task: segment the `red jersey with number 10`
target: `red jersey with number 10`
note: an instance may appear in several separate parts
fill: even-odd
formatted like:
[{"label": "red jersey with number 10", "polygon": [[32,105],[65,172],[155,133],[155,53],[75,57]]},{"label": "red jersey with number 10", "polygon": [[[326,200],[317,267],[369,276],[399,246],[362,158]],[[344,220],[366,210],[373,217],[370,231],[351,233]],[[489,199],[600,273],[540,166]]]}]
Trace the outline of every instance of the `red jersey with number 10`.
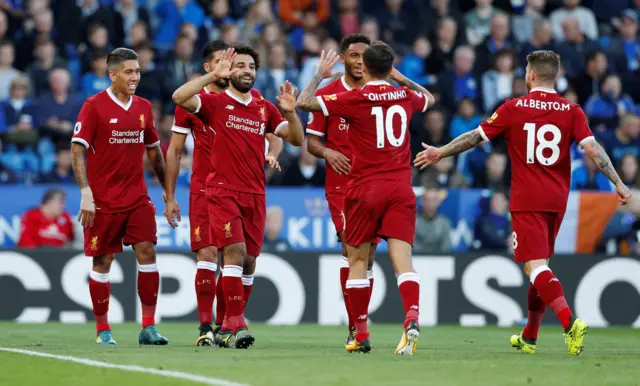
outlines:
[{"label": "red jersey with number 10", "polygon": [[395,87],[385,81],[374,81],[368,83],[362,88],[335,94],[319,96],[317,98],[325,116],[337,116],[345,118],[349,124],[349,143],[352,153],[349,186],[355,186],[370,180],[397,180],[411,183],[411,158],[409,125],[412,114],[417,111],[425,112],[429,100],[423,95],[404,87]]},{"label": "red jersey with number 10", "polygon": [[569,102],[550,89],[534,88],[528,95],[507,101],[486,121],[480,125],[478,129],[482,137],[486,140],[501,138],[506,140],[512,168],[510,211],[565,212],[570,188],[571,174],[571,162],[570,147],[574,141],[582,145],[594,137],[589,128],[586,117],[580,106]]}]

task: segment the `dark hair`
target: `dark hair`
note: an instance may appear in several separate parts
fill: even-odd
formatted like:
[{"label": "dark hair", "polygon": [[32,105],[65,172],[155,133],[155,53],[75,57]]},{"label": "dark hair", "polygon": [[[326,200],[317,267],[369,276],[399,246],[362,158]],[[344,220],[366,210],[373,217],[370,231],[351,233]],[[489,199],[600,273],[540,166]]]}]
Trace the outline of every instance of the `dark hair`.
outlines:
[{"label": "dark hair", "polygon": [[606,55],[604,51],[600,49],[593,49],[586,54],[585,59],[586,57],[586,62],[589,62],[596,59],[598,55]]},{"label": "dark hair", "polygon": [[151,45],[148,41],[142,41],[137,44],[136,44],[134,48],[135,52],[139,52],[145,50],[149,50],[153,51],[153,47]]},{"label": "dark hair", "polygon": [[239,44],[241,45],[236,45],[234,48],[236,54],[241,55],[248,55],[252,57],[254,59],[256,72],[260,67],[260,60],[259,55],[257,51],[251,47],[247,45]]},{"label": "dark hair", "polygon": [[62,190],[58,189],[50,189],[46,191],[45,192],[42,198],[41,203],[43,205],[48,203],[59,195],[63,197],[66,197],[66,193]]},{"label": "dark hair", "polygon": [[344,54],[351,45],[354,44],[363,43],[367,45],[371,45],[371,40],[367,36],[360,34],[348,34],[341,40],[340,45],[340,52]]},{"label": "dark hair", "polygon": [[91,53],[91,60],[93,61],[97,59],[100,59],[108,57],[109,54],[108,53],[106,50],[98,48],[94,49],[93,49]]},{"label": "dark hair", "polygon": [[93,34],[95,32],[101,29],[107,30],[105,26],[104,25],[99,23],[95,23],[95,24],[90,25],[87,30],[87,35],[89,36]]},{"label": "dark hair", "polygon": [[556,78],[560,67],[560,58],[558,54],[549,50],[538,50],[527,55],[527,61],[530,68],[542,79],[553,82]]},{"label": "dark hair", "polygon": [[109,68],[116,66],[120,66],[124,62],[128,60],[138,60],[138,56],[136,52],[130,49],[121,47],[113,50],[107,57],[107,64]]},{"label": "dark hair", "polygon": [[214,40],[206,45],[203,50],[202,54],[204,62],[208,62],[212,59],[215,52],[221,51],[225,50],[229,48],[228,44],[222,40]]},{"label": "dark hair", "polygon": [[365,50],[363,56],[363,61],[366,66],[368,72],[373,76],[379,78],[384,78],[388,75],[392,68],[395,57],[393,49],[382,41],[373,41]]}]

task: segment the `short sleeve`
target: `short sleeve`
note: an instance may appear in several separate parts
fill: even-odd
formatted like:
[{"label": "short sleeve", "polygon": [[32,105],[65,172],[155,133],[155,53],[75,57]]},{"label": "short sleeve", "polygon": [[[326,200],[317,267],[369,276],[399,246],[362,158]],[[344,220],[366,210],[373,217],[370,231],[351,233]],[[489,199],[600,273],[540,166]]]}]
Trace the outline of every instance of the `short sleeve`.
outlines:
[{"label": "short sleeve", "polygon": [[356,89],[335,94],[324,95],[316,97],[322,109],[322,112],[325,117],[332,116],[339,116],[348,120],[350,117],[354,116],[354,107],[359,95]]},{"label": "short sleeve", "polygon": [[327,123],[328,121],[324,114],[320,112],[309,112],[308,119],[306,127],[306,133],[321,137],[324,137],[326,133]]},{"label": "short sleeve", "polygon": [[88,148],[92,146],[95,138],[96,127],[98,124],[98,115],[92,102],[87,101],[83,104],[74,127],[73,135],[71,141],[73,143],[79,143]]},{"label": "short sleeve", "polygon": [[572,129],[572,134],[573,140],[581,146],[583,146],[587,141],[594,140],[594,136],[588,125],[587,119],[585,114],[580,106],[576,105],[574,112],[574,119]]},{"label": "short sleeve", "polygon": [[143,124],[144,126],[144,142],[146,147],[149,148],[154,147],[160,144],[159,136],[155,127],[155,121],[153,116],[153,112],[150,103],[148,103],[148,108],[147,110],[149,118],[144,120]]},{"label": "short sleeve", "polygon": [[504,137],[507,131],[509,122],[509,111],[508,104],[504,103],[494,112],[492,116],[478,126],[479,133],[485,141],[491,141],[497,138]]},{"label": "short sleeve", "polygon": [[428,107],[428,100],[423,93],[412,90],[406,87],[404,87],[410,97],[412,104],[412,108],[414,112],[425,112]]},{"label": "short sleeve", "polygon": [[220,94],[199,94],[195,96],[199,99],[199,104],[197,108],[192,114],[197,117],[204,123],[211,126],[215,118],[215,112],[217,108],[218,101],[220,100]]},{"label": "short sleeve", "polygon": [[187,135],[191,133],[191,127],[192,125],[190,121],[192,114],[190,114],[183,108],[179,106],[176,106],[174,116],[172,128],[172,132],[174,132]]},{"label": "short sleeve", "polygon": [[267,133],[272,133],[276,134],[281,128],[288,124],[288,121],[284,118],[280,112],[275,106],[274,104],[270,102],[265,100],[266,109],[267,109],[268,118],[266,130]]}]

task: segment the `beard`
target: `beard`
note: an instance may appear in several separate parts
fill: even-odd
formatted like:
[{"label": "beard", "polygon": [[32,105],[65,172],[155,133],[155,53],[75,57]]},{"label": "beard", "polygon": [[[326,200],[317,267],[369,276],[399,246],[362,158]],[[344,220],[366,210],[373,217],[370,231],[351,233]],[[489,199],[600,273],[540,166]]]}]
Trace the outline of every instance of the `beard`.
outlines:
[{"label": "beard", "polygon": [[224,89],[228,88],[229,84],[229,79],[219,79],[214,82],[214,83],[217,87],[224,90]]},{"label": "beard", "polygon": [[230,81],[234,88],[242,93],[246,93],[250,91],[252,88],[255,82],[255,76],[252,80],[250,84],[248,84],[244,83],[241,79],[241,77],[245,76],[247,74],[240,74],[242,75],[235,76],[230,78]]}]

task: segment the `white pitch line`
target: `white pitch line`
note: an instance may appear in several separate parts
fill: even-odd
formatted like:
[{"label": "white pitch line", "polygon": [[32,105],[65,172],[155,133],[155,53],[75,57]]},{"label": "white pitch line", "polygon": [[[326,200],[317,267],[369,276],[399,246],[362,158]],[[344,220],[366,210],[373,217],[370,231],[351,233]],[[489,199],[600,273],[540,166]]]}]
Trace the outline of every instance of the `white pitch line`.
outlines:
[{"label": "white pitch line", "polygon": [[41,352],[10,348],[0,347],[0,351],[10,352],[24,355],[50,358],[65,361],[73,362],[89,366],[116,369],[120,370],[158,375],[162,377],[173,378],[196,382],[207,385],[218,386],[248,386],[248,385],[224,380],[222,379],[207,377],[199,375],[175,371],[163,370],[130,365],[123,365],[107,363],[84,358],[73,357],[69,356],[57,355]]}]

